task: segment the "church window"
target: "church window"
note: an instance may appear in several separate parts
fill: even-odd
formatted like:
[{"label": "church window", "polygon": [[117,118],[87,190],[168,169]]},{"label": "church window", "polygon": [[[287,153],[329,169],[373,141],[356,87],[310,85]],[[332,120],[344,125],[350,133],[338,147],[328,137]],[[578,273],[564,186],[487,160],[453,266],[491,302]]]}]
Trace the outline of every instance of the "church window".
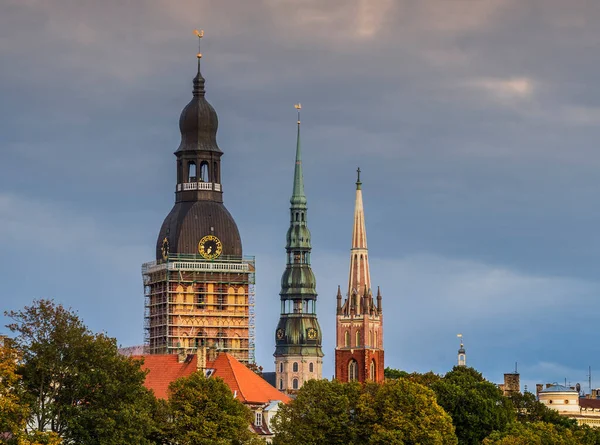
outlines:
[{"label": "church window", "polygon": [[299,386],[299,382],[297,378],[293,379],[293,389],[297,390]]},{"label": "church window", "polygon": [[360,331],[357,331],[356,334],[356,347],[360,347],[361,343],[361,338]]},{"label": "church window", "polygon": [[281,390],[285,389],[283,387],[283,379],[280,379],[279,382],[279,389]]},{"label": "church window", "polygon": [[375,331],[374,336],[374,347],[377,348],[378,348],[378,333],[379,332]]},{"label": "church window", "polygon": [[345,331],[344,338],[344,343],[345,347],[350,347],[350,335],[348,331]]},{"label": "church window", "polygon": [[208,175],[208,163],[206,162],[202,162],[200,168],[200,181],[203,182],[209,182]]},{"label": "church window", "polygon": [[298,222],[299,220],[299,214],[297,211],[295,214],[295,221]]},{"label": "church window", "polygon": [[376,367],[374,359],[372,362],[371,360],[370,371],[370,380],[372,381],[376,381]]},{"label": "church window", "polygon": [[293,372],[298,372],[298,364],[299,363],[295,362],[293,364]]},{"label": "church window", "polygon": [[369,342],[371,347],[373,347],[374,343],[373,342],[373,331],[371,330],[369,334],[370,334],[369,337]]},{"label": "church window", "polygon": [[196,180],[196,166],[195,162],[189,162],[188,165],[188,182],[195,182]]},{"label": "church window", "polygon": [[279,365],[279,372],[282,373],[283,373],[283,369],[284,367],[283,362],[280,362]]},{"label": "church window", "polygon": [[262,412],[257,411],[255,414],[255,426],[262,426],[263,421]]},{"label": "church window", "polygon": [[348,380],[350,381],[354,381],[358,380],[358,364],[356,360],[352,359],[349,364],[348,371]]},{"label": "church window", "polygon": [[314,365],[311,361],[311,363],[309,363],[309,371],[310,373],[314,372]]}]

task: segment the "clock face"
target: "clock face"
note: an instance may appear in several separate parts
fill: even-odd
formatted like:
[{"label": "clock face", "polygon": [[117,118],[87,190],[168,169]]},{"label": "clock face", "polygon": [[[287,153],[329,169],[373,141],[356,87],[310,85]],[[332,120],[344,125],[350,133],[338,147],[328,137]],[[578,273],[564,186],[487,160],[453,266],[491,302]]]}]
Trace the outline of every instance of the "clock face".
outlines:
[{"label": "clock face", "polygon": [[169,242],[167,237],[165,237],[162,242],[161,251],[162,256],[163,260],[166,260],[168,258],[169,248]]},{"label": "clock face", "polygon": [[220,240],[216,236],[212,235],[205,236],[199,241],[198,248],[200,255],[206,259],[216,259],[221,255],[222,251],[222,244]]},{"label": "clock face", "polygon": [[317,331],[313,328],[309,328],[307,331],[307,335],[309,339],[313,340],[317,338]]},{"label": "clock face", "polygon": [[280,328],[281,329],[277,329],[276,334],[277,339],[282,339],[284,336],[284,330]]}]

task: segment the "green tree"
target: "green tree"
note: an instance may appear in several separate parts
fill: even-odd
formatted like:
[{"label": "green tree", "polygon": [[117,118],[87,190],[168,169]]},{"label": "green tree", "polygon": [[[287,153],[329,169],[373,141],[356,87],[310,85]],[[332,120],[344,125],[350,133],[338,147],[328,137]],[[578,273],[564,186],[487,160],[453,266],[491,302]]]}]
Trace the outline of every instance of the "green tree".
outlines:
[{"label": "green tree", "polygon": [[400,444],[407,445],[453,445],[458,443],[451,417],[438,405],[433,391],[408,379],[398,379],[379,384],[371,383],[364,386],[357,408],[359,424],[359,439],[356,443],[363,443],[375,445]]},{"label": "green tree", "polygon": [[189,445],[252,445],[265,443],[249,430],[249,425],[252,419],[251,411],[238,400],[233,398],[229,388],[220,378],[205,378],[202,373],[195,373],[190,376],[181,378],[171,383],[169,387],[168,413],[169,421],[164,424],[163,437],[168,444]]},{"label": "green tree", "polygon": [[526,423],[514,422],[505,431],[499,432],[494,432],[487,438],[483,442],[484,445],[588,445],[597,444],[594,438],[588,436],[588,431],[581,429],[571,429],[545,422],[538,422]]},{"label": "green tree", "polygon": [[381,384],[370,383],[363,385],[356,383],[341,383],[337,381],[315,380],[305,383],[298,393],[297,398],[287,405],[282,407],[275,418],[276,436],[273,443],[277,445],[356,444],[400,444],[407,445],[416,444],[435,445],[456,444],[457,441],[450,418],[435,401],[435,395],[431,390],[406,379],[389,380]]},{"label": "green tree", "polygon": [[20,311],[5,313],[14,321],[7,327],[16,334],[15,344],[22,356],[22,363],[18,370],[31,414],[29,427],[41,432],[49,430],[57,434],[65,443],[114,445],[126,443],[146,444],[150,442],[146,438],[152,427],[151,409],[155,401],[154,396],[142,386],[146,375],[141,369],[141,362],[119,355],[115,340],[104,335],[91,333],[75,313],[49,300],[40,300]]},{"label": "green tree", "polygon": [[438,404],[452,417],[459,443],[468,445],[479,444],[493,431],[503,431],[515,416],[512,404],[508,398],[504,397],[501,391],[496,385],[485,380],[480,373],[472,368],[456,366],[441,379],[430,386],[436,394]]},{"label": "green tree", "polygon": [[286,405],[281,406],[274,419],[274,427],[277,433],[273,442],[274,445],[344,445],[355,444],[357,436],[356,414],[356,406],[361,393],[361,386],[357,383],[344,384],[336,380],[331,381],[323,380],[308,380],[302,387],[293,401]]}]

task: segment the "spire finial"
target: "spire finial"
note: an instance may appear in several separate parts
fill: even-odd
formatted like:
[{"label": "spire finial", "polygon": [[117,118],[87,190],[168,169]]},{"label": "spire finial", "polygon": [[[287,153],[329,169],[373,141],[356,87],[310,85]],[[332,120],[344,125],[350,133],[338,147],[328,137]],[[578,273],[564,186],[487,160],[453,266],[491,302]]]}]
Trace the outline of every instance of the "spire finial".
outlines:
[{"label": "spire finial", "polygon": [[198,40],[197,65],[198,64],[197,70],[197,74],[193,81],[194,86],[193,91],[194,96],[204,96],[205,92],[204,86],[205,80],[202,76],[200,71],[202,54],[201,51],[201,40],[204,35],[204,30],[194,30],[194,34],[197,36]]},{"label": "spire finial", "polygon": [[297,123],[299,126],[301,122],[300,117],[300,113],[301,107],[302,109],[301,103],[298,103],[293,106],[297,109]]},{"label": "spire finial", "polygon": [[360,175],[361,171],[360,168],[361,167],[357,168],[357,183],[356,181],[357,190],[360,190],[361,188],[362,183],[360,179]]},{"label": "spire finial", "polygon": [[458,335],[457,333],[457,336],[460,340],[460,348],[463,348],[464,344],[463,343],[463,336],[460,332]]}]

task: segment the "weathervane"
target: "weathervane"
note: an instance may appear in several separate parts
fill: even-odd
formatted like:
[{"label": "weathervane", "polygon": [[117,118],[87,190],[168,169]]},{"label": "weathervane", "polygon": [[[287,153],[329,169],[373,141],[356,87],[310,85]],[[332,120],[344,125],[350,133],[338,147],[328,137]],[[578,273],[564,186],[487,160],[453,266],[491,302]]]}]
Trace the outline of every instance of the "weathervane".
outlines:
[{"label": "weathervane", "polygon": [[204,35],[204,31],[202,30],[196,30],[198,29],[194,30],[194,34],[198,37],[198,49],[197,58],[200,59],[202,58],[201,47],[201,40]]},{"label": "weathervane", "polygon": [[460,332],[458,335],[457,333],[457,338],[461,339],[460,340],[460,347],[463,347],[463,339],[462,341],[463,336]]},{"label": "weathervane", "polygon": [[300,111],[302,107],[300,103],[298,103],[294,105],[295,109],[297,109],[297,120],[298,126],[301,123],[300,118]]}]

